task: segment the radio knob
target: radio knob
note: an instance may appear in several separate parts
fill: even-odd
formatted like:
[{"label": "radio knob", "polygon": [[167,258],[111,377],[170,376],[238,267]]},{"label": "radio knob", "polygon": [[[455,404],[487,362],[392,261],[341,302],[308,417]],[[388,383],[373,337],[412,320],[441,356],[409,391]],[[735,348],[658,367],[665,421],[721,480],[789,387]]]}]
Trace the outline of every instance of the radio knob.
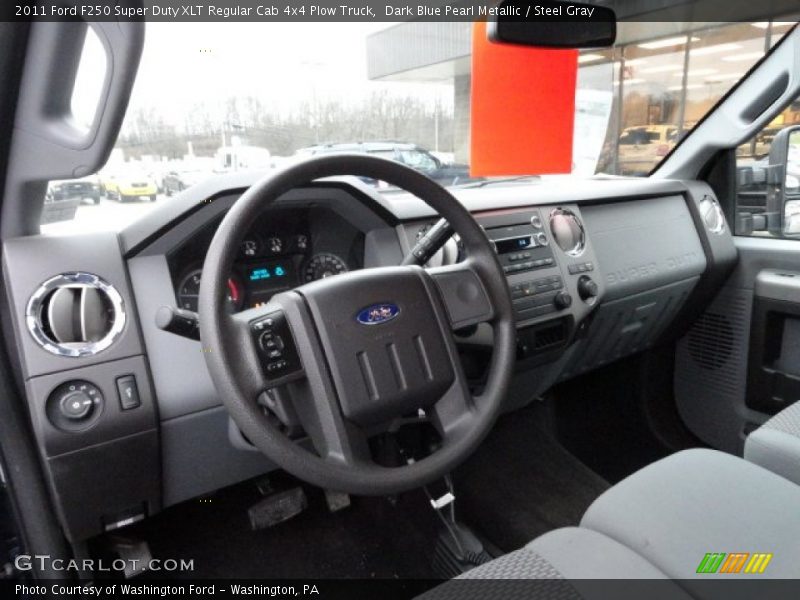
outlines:
[{"label": "radio knob", "polygon": [[538,233],[534,234],[534,238],[538,246],[545,246],[549,243],[548,242],[546,235],[542,232]]},{"label": "radio knob", "polygon": [[562,291],[555,296],[553,300],[554,304],[558,310],[562,310],[570,307],[572,303],[572,297],[568,292]]},{"label": "radio knob", "polygon": [[582,300],[588,301],[597,297],[599,290],[597,283],[587,276],[583,276],[578,280],[577,285],[578,293]]}]

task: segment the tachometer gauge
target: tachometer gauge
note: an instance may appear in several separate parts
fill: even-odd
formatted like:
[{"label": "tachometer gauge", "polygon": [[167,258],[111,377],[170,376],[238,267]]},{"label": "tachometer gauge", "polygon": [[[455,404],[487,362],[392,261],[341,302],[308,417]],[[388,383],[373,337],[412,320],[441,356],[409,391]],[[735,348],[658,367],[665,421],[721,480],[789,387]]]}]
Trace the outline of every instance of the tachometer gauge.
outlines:
[{"label": "tachometer gauge", "polygon": [[330,254],[316,254],[306,264],[303,270],[303,280],[305,283],[325,278],[347,272],[348,268],[345,262],[337,256]]},{"label": "tachometer gauge", "polygon": [[[181,279],[177,289],[177,298],[179,307],[196,312],[198,309],[198,300],[202,273],[200,268],[191,271]],[[227,297],[227,304],[229,312],[236,312],[240,310],[244,300],[243,287],[236,277],[230,277],[227,281],[226,285]]]}]

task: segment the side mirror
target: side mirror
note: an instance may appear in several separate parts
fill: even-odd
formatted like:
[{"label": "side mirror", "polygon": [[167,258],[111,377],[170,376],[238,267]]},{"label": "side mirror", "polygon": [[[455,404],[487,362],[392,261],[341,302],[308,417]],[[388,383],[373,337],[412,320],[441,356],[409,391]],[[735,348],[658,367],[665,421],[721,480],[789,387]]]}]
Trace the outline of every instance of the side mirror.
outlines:
[{"label": "side mirror", "polygon": [[495,9],[488,22],[487,33],[490,40],[494,42],[549,48],[599,48],[612,46],[616,39],[616,15],[613,9],[597,5],[557,0],[540,0],[534,4],[517,0],[504,0]]},{"label": "side mirror", "polygon": [[776,235],[800,235],[800,126],[790,126],[779,131],[774,138],[771,145],[768,159],[769,165],[768,173],[766,207],[769,232]]}]

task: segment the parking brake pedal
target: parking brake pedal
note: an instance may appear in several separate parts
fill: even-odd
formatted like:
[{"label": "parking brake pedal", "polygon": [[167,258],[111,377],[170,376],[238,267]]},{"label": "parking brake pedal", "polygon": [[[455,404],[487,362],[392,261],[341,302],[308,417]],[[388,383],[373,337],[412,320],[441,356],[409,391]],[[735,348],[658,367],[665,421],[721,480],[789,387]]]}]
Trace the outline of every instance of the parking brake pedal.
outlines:
[{"label": "parking brake pedal", "polygon": [[306,509],[308,505],[308,501],[304,491],[301,487],[295,487],[287,490],[270,494],[249,508],[248,513],[251,529],[255,531],[271,527],[295,517]]},{"label": "parking brake pedal", "polygon": [[119,536],[113,536],[109,538],[111,552],[115,554],[124,561],[124,576],[127,580],[144,572],[152,561],[152,555],[147,542],[143,540]]},{"label": "parking brake pedal", "polygon": [[451,477],[447,474],[443,480],[443,486],[435,493],[428,487],[423,487],[433,508],[443,523],[444,528],[438,536],[434,552],[433,563],[434,572],[445,578],[451,579],[493,559],[485,549],[483,544],[467,526],[457,521],[455,517],[455,496]]}]

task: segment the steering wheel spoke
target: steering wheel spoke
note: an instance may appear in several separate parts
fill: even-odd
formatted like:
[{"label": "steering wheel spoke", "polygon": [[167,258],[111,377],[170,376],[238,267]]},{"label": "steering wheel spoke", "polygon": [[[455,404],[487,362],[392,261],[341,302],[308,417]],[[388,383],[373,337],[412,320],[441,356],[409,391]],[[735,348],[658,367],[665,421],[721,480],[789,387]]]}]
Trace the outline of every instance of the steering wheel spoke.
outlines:
[{"label": "steering wheel spoke", "polygon": [[435,281],[445,305],[452,329],[458,329],[494,320],[496,311],[479,273],[479,265],[472,259],[468,258],[462,262],[451,265],[430,268],[426,271]]},{"label": "steering wheel spoke", "polygon": [[369,448],[366,434],[361,428],[343,419],[341,413],[336,406],[316,394],[309,397],[304,395],[303,399],[294,403],[296,413],[317,454],[322,458],[330,463],[348,466],[364,465],[371,461]]},{"label": "steering wheel spoke", "polygon": [[478,406],[464,383],[458,380],[439,400],[427,413],[432,423],[442,437],[445,444],[450,443],[458,438],[471,427],[474,419],[477,415]]}]

